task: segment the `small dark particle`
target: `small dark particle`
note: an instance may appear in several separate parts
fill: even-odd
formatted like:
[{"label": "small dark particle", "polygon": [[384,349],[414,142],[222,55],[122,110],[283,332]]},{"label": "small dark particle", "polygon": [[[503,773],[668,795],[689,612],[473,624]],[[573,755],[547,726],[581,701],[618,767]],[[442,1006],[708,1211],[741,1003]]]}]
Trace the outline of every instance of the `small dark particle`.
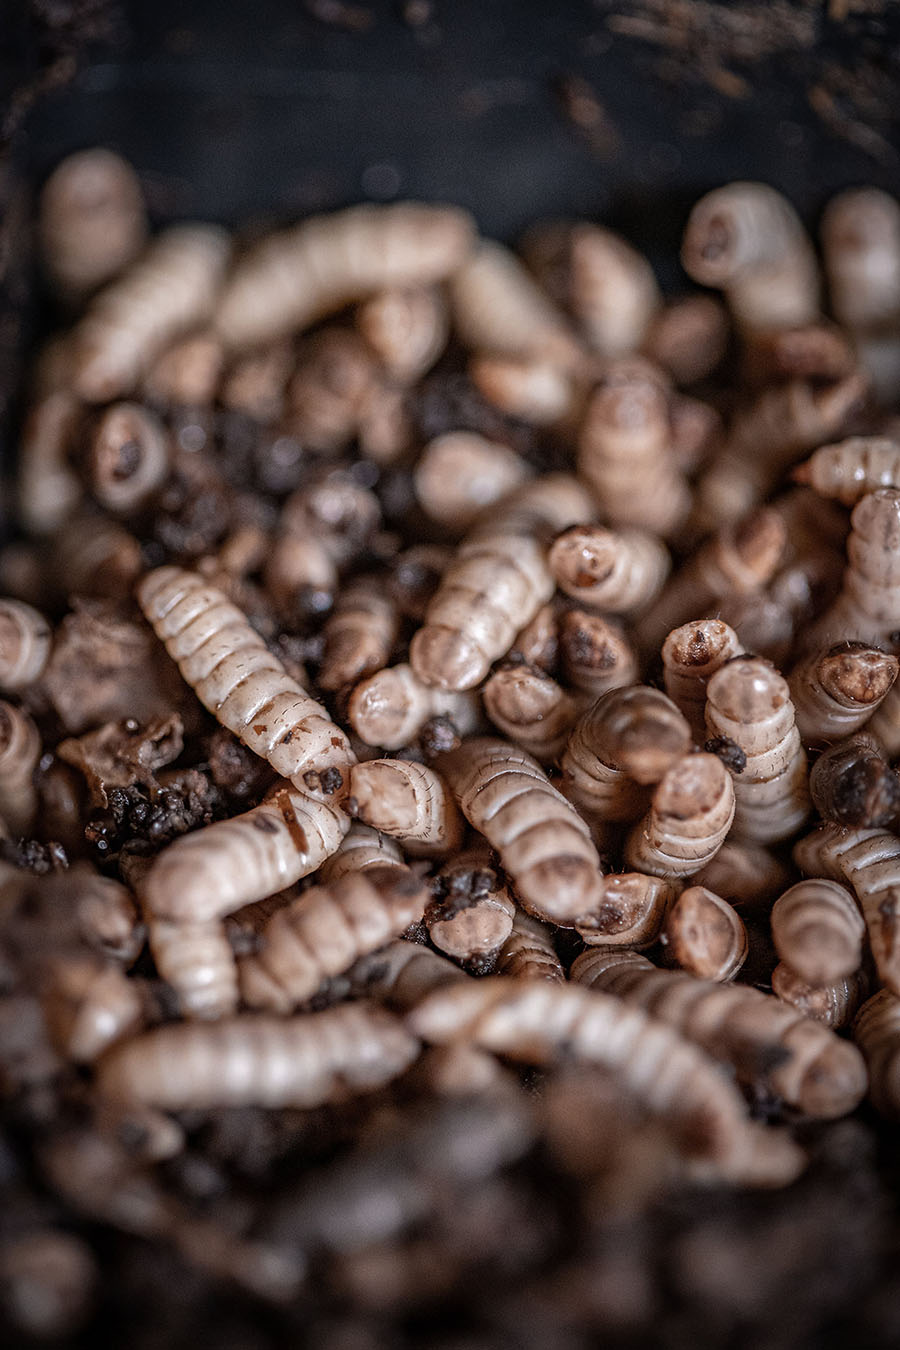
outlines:
[{"label": "small dark particle", "polygon": [[343,776],[340,770],[333,766],[324,770],[320,775],[320,785],[322,792],[327,795],[331,795],[340,789],[343,785]]},{"label": "small dark particle", "polygon": [[745,751],[733,740],[726,736],[719,736],[708,739],[704,745],[704,750],[708,753],[718,756],[725,766],[734,774],[741,774],[746,767],[747,757]]}]

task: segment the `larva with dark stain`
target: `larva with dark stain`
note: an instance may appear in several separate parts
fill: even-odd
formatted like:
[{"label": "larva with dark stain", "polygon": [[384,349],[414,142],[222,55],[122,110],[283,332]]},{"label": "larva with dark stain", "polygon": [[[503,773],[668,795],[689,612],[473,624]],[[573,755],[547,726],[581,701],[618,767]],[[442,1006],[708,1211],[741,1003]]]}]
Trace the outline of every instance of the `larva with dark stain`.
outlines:
[{"label": "larva with dark stain", "polygon": [[427,372],[438,358],[446,345],[449,327],[446,301],[438,288],[423,286],[396,286],[378,292],[362,302],[357,308],[354,318],[356,328],[372,350],[390,377],[402,384],[412,384]]},{"label": "larva with dark stain", "polygon": [[349,873],[366,871],[373,867],[384,868],[402,868],[406,866],[400,845],[391,837],[354,819],[335,851],[321,864],[320,873],[322,880],[328,883],[335,882]]},{"label": "larva with dark stain", "polygon": [[558,628],[559,653],[563,671],[564,683],[580,695],[596,700],[609,691],[633,684],[638,677],[638,660],[633,645],[620,626],[591,611],[578,608],[565,611],[560,618]]},{"label": "larva with dark stain", "polygon": [[731,627],[719,618],[693,620],[669,632],[662,646],[663,676],[665,691],[686,718],[695,741],[702,743],[706,735],[705,718],[706,690],[709,679],[725,662],[741,653],[741,645],[737,635]]},{"label": "larva with dark stain", "polygon": [[788,679],[798,729],[804,742],[821,741],[829,743],[860,730],[884,701],[896,680],[899,667],[897,657],[864,643],[844,641],[808,656],[795,666]]},{"label": "larva with dark stain", "polygon": [[841,1029],[849,1024],[864,997],[868,982],[860,971],[841,978],[829,985],[810,985],[794,972],[791,967],[782,962],[775,967],[771,979],[773,994],[795,1008],[806,1017],[822,1023],[835,1030]]},{"label": "larva with dark stain", "polygon": [[601,902],[592,912],[579,916],[575,923],[576,931],[586,944],[608,948],[624,947],[637,949],[650,946],[659,939],[667,916],[678,894],[679,882],[635,872],[604,875]]},{"label": "larva with dark stain", "polygon": [[86,478],[92,495],[103,508],[115,515],[128,515],[145,504],[162,485],[169,473],[170,453],[168,433],[162,422],[146,408],[135,402],[118,402],[105,409],[91,432],[85,455]]},{"label": "larva with dark stain", "polygon": [[555,538],[548,556],[550,568],[560,589],[580,604],[595,607],[608,613],[625,614],[644,608],[657,597],[672,566],[668,551],[656,536],[636,530],[613,531],[596,524],[575,525]]},{"label": "larva with dark stain", "polygon": [[413,743],[427,722],[438,716],[449,718],[462,736],[478,729],[482,722],[480,694],[474,691],[446,690],[424,683],[407,663],[386,667],[363,679],[354,688],[349,698],[347,718],[356,735],[367,745],[396,751]]}]

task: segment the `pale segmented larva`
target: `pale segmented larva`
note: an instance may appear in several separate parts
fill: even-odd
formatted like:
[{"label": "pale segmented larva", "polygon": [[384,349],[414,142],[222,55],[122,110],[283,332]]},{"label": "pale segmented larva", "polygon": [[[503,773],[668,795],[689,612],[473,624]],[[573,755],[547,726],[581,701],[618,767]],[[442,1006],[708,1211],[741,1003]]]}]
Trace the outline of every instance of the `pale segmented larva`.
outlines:
[{"label": "pale segmented larva", "polygon": [[724,984],[734,978],[746,961],[749,949],[748,936],[742,920],[734,908],[714,892],[702,885],[694,885],[685,889],[675,901],[668,915],[662,940],[671,959],[682,969],[699,978]]},{"label": "pale segmented larva", "polygon": [[355,686],[349,699],[347,716],[351,727],[364,744],[390,750],[398,750],[413,743],[427,722],[438,716],[448,717],[462,736],[475,731],[482,722],[480,694],[469,691],[444,690],[422,682],[407,663],[379,670]]},{"label": "pale segmented larva", "polygon": [[785,1002],[791,1005],[805,1016],[837,1030],[849,1024],[860,1004],[867,983],[861,972],[855,972],[828,985],[811,985],[804,981],[785,963],[779,963],[772,972],[771,981],[773,993]]},{"label": "pale segmented larva", "polygon": [[193,1019],[212,1020],[230,1016],[236,1011],[238,1003],[238,976],[234,954],[221,921],[217,919],[177,922],[156,917],[146,906],[144,912],[149,947],[159,975],[175,991],[182,1016]]},{"label": "pale segmented larva", "polygon": [[861,965],[865,923],[854,898],[845,887],[829,879],[814,878],[799,882],[781,895],[771,911],[772,936],[779,958],[802,979],[812,986],[832,985],[841,978],[852,975]]},{"label": "pale segmented larva", "polygon": [[129,393],[157,355],[175,336],[203,322],[211,312],[228,259],[231,240],[219,227],[208,225],[178,225],[163,231],[131,268],[97,295],[74,331],[73,383],[76,394],[90,402],[103,402]]},{"label": "pale segmented larva", "polygon": [[286,672],[281,662],[267,649],[242,612],[198,576],[175,567],[164,567],[145,575],[138,587],[138,599],[153,628],[202,703],[228,728],[302,791],[319,792],[338,800],[346,790],[346,774],[354,758],[344,733]]},{"label": "pale segmented larva", "polygon": [[355,325],[390,376],[402,384],[411,384],[421,377],[434,364],[446,345],[449,327],[446,301],[437,289],[420,286],[382,290],[361,303],[355,313]]},{"label": "pale segmented larva", "polygon": [[798,729],[804,742],[821,741],[830,742],[858,731],[870,718],[887,696],[897,677],[898,662],[896,657],[863,643],[847,641],[806,657],[792,671],[788,680]]},{"label": "pale segmented larva", "polygon": [[83,489],[79,478],[69,461],[69,452],[82,416],[82,406],[67,386],[46,394],[30,409],[21,434],[18,456],[17,499],[18,513],[26,530],[36,535],[51,534],[76,509],[83,496]]},{"label": "pale segmented larva", "polygon": [[[641,358],[628,358],[609,365],[590,398],[578,438],[578,471],[595,493],[606,518],[615,528],[631,527],[666,536],[675,534],[683,523],[690,507],[690,491],[673,452],[669,392],[664,375]],[[641,482],[641,492],[634,492],[635,482]]]},{"label": "pale segmented larva", "polygon": [[199,923],[216,919],[281,890],[317,869],[337,848],[349,824],[341,812],[283,784],[275,788],[260,805],[245,813],[182,836],[156,857],[140,888],[142,902],[155,917],[178,922]]},{"label": "pale segmented larva", "polygon": [[318,683],[323,690],[334,691],[385,668],[399,632],[399,615],[395,604],[386,592],[383,580],[373,574],[351,580],[339,593],[333,610],[323,627],[324,651],[318,674]]},{"label": "pale segmented larva", "polygon": [[719,618],[694,620],[672,630],[662,645],[663,676],[665,691],[686,718],[695,741],[702,743],[706,736],[705,722],[706,690],[709,678],[726,662],[741,653],[741,646],[737,635],[731,627]]},{"label": "pale segmented larva", "polygon": [[407,869],[388,868],[348,874],[336,881],[312,887],[270,917],[262,931],[260,951],[238,962],[242,997],[249,1006],[284,1014],[311,997],[326,978],[343,973],[361,956],[379,948],[422,917],[428,895],[428,886]]},{"label": "pale segmented larva", "polygon": [[564,924],[596,907],[602,883],[599,857],[590,837],[588,826],[571,805],[550,783],[533,758],[503,740],[485,737],[468,741],[439,759],[437,764],[453,791],[465,816],[495,849],[521,903],[534,915]]},{"label": "pale segmented larva", "polygon": [[496,973],[505,977],[520,979],[543,980],[559,984],[565,980],[563,968],[555,949],[549,928],[538,920],[517,910],[513,918],[511,931],[497,956]]},{"label": "pale segmented larva", "polygon": [[159,1027],[111,1050],[98,1067],[98,1088],[102,1094],[174,1111],[254,1105],[272,1108],[291,1106],[308,1108],[341,1098],[348,1090],[361,1092],[375,1089],[403,1072],[418,1054],[419,1044],[395,1017],[379,1009],[355,1002],[314,1014],[285,1019],[249,1014],[202,1026],[178,1024]]},{"label": "pale segmented larva", "polygon": [[743,768],[734,776],[735,836],[766,843],[789,837],[805,821],[810,809],[807,776],[807,761],[794,720],[794,710],[786,680],[764,659],[742,656],[729,661],[710,678],[707,690],[706,721],[710,737],[730,739],[747,758]]},{"label": "pale segmented larva", "polygon": [[399,759],[376,759],[356,764],[350,772],[350,795],[344,805],[367,824],[404,842],[407,852],[427,856],[439,856],[458,849],[462,841],[464,825],[452,793],[440,774],[427,765]]},{"label": "pale segmented larva", "polygon": [[810,775],[810,789],[813,802],[823,819],[847,826],[893,828],[900,817],[900,778],[886,759],[879,742],[865,730],[825,751],[816,761]]},{"label": "pale segmented larva", "polygon": [[894,1120],[900,1119],[900,997],[884,988],[863,1004],[856,1016],[852,1028],[854,1038],[865,1058],[869,1074],[869,1095],[878,1113]]},{"label": "pale segmented larva", "polygon": [[440,951],[471,966],[491,961],[504,944],[508,947],[511,933],[517,921],[518,912],[504,880],[492,863],[490,849],[484,843],[460,854],[444,865],[434,881],[434,898],[425,911],[425,923],[432,941]]},{"label": "pale segmented larva", "polygon": [[34,775],[41,753],[41,737],[31,717],[22,709],[4,701],[0,701],[0,814],[14,835],[27,835],[33,823],[38,803]]},{"label": "pale segmented larva", "polygon": [[629,869],[669,878],[691,875],[707,864],[717,851],[731,827],[735,812],[735,795],[731,776],[717,756],[710,754],[686,755],[669,768],[655,790],[650,808],[646,816],[632,827],[625,844],[624,859]]},{"label": "pale segmented larva", "polygon": [[87,481],[93,495],[102,507],[114,514],[126,515],[140,507],[162,484],[168,475],[170,455],[167,431],[160,420],[147,409],[136,403],[120,402],[106,408],[93,430],[85,456]]},{"label": "pale segmented larva", "polygon": [[884,488],[863,497],[854,508],[851,518],[852,530],[847,542],[847,562],[842,593],[814,627],[809,639],[823,641],[856,640],[879,646],[890,646],[890,634],[900,628],[900,489]]},{"label": "pale segmented larva", "polygon": [[559,616],[556,604],[552,601],[540,608],[531,620],[517,633],[510,651],[510,659],[523,661],[527,664],[535,666],[549,673],[555,670],[559,653]]},{"label": "pale segmented larva", "polygon": [[577,714],[575,701],[549,674],[535,666],[512,662],[502,666],[491,675],[482,691],[485,712],[497,729],[543,763],[553,762],[564,747]]},{"label": "pale segmented larva", "polygon": [[646,808],[649,795],[645,788],[661,779],[668,768],[690,750],[691,732],[681,713],[665,695],[649,686],[635,685],[613,690],[601,697],[577,722],[570,735],[560,762],[563,792],[587,818],[603,821],[631,821]]},{"label": "pale segmented larva", "polygon": [[807,461],[795,468],[792,475],[796,481],[809,484],[819,496],[838,501],[843,505],[852,507],[865,496],[881,488],[889,487],[900,488],[900,444],[897,440],[873,436],[858,436],[818,448]]},{"label": "pale segmented larva", "polygon": [[216,330],[230,348],[254,346],[303,329],[318,320],[376,292],[395,287],[426,286],[443,279],[458,268],[472,248],[473,224],[466,211],[401,201],[390,205],[362,205],[337,213],[311,217],[300,224],[262,239],[236,266],[220,300],[215,319]]},{"label": "pale segmented larva", "polygon": [[821,236],[831,306],[838,321],[851,329],[870,330],[900,321],[900,204],[890,195],[878,189],[870,187],[843,192],[830,201],[822,218]]},{"label": "pale segmented larva", "polygon": [[526,462],[506,445],[491,441],[475,432],[455,431],[437,437],[425,446],[417,462],[413,476],[416,495],[428,518],[453,531],[465,531],[482,512],[523,483],[531,475]]},{"label": "pale segmented larva", "polygon": [[749,1123],[740,1095],[704,1053],[663,1024],[613,998],[573,985],[536,980],[514,981],[491,977],[431,994],[408,1017],[411,1027],[428,1042],[443,1044],[469,1040],[479,1047],[532,1064],[550,1064],[562,1054],[610,1069],[647,1109],[676,1128],[687,1151],[717,1175],[764,1185],[785,1184],[802,1166],[801,1155],[785,1136]]},{"label": "pale segmented larva", "polygon": [[736,181],[707,194],[693,207],[684,235],[681,259],[688,274],[701,284],[722,289],[738,326],[751,330],[792,326],[814,321],[819,311],[819,276],[814,250],[797,214],[786,198],[766,184]]},{"label": "pale segmented larva", "polygon": [[200,331],[179,339],[163,350],[149,368],[142,382],[142,390],[148,401],[156,407],[167,409],[185,408],[207,409],[214,401],[222,370],[224,355],[221,344],[215,336],[207,331]]},{"label": "pale segmented larva", "polygon": [[354,991],[385,1003],[401,1011],[412,1009],[434,990],[450,984],[471,983],[471,977],[452,961],[426,947],[401,939],[388,944],[378,952],[363,958],[353,966],[349,974]]},{"label": "pale segmented larva", "polygon": [[576,930],[584,942],[591,946],[641,948],[652,945],[659,937],[672,904],[677,896],[679,883],[670,880],[635,872],[604,875],[600,904],[588,914],[579,916],[575,924]]},{"label": "pale segmented larva", "polygon": [[630,685],[637,679],[638,661],[633,646],[618,625],[591,611],[574,608],[563,613],[558,623],[558,643],[565,684],[594,701],[611,690]]},{"label": "pale segmented larva", "polygon": [[811,1115],[827,1119],[845,1115],[861,1101],[866,1087],[865,1065],[854,1047],[777,999],[747,985],[713,983],[682,972],[660,970],[639,953],[591,951],[578,958],[573,965],[572,978],[639,1006],[645,1013],[664,1022],[715,1057],[732,1064],[739,1079],[752,1088],[763,1081],[784,1100]]},{"label": "pale segmented larva", "polygon": [[18,600],[0,597],[0,689],[5,693],[19,693],[36,685],[44,671],[49,657],[52,635],[49,623],[36,609]]},{"label": "pale segmented larva", "polygon": [[405,868],[403,853],[399,845],[393,838],[358,821],[353,821],[337,848],[321,865],[320,876],[323,881],[330,884],[353,872],[363,872],[373,867],[384,868]]},{"label": "pale segmented larva", "polygon": [[576,525],[557,537],[548,554],[549,566],[559,588],[578,602],[613,614],[627,614],[645,607],[654,600],[662,588],[671,566],[668,551],[657,537],[634,530],[611,531],[598,525]]},{"label": "pale segmented larva", "polygon": [[52,956],[42,963],[41,977],[43,1010],[49,1033],[58,1050],[75,1063],[92,1063],[114,1043],[136,1032],[145,1019],[139,981],[128,978],[119,967],[97,956],[73,951]]},{"label": "pale segmented larva", "polygon": [[712,374],[721,362],[727,349],[730,325],[727,311],[719,300],[709,295],[694,294],[672,301],[660,309],[651,321],[643,342],[643,353],[667,372],[678,386],[692,385]]},{"label": "pale segmented larva", "polygon": [[582,393],[582,382],[568,369],[554,361],[532,356],[508,356],[484,354],[473,356],[468,365],[469,378],[486,400],[508,415],[537,426],[553,425],[573,414]]}]

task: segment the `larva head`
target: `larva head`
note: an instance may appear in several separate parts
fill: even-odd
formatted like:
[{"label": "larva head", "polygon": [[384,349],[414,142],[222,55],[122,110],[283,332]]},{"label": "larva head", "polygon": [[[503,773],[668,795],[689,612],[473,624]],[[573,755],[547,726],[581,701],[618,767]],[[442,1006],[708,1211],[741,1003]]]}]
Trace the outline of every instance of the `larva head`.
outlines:
[{"label": "larva head", "polygon": [[393,761],[385,759],[365,761],[354,766],[350,775],[350,801],[353,805],[353,813],[361,820],[387,832],[402,835],[416,829],[420,822],[421,807],[411,772],[418,766],[410,766],[402,760]]},{"label": "larva head", "polygon": [[477,685],[489,671],[490,660],[475,641],[464,632],[439,625],[427,624],[416,632],[410,644],[410,662],[416,674],[424,683],[446,690],[467,690]]},{"label": "larva head", "polygon": [[787,527],[781,515],[773,509],[764,507],[754,512],[736,525],[733,532],[728,532],[716,541],[716,559],[721,569],[732,587],[739,592],[754,590],[770,578],[781,560],[787,541]]},{"label": "larva head", "polygon": [[843,642],[831,647],[820,660],[817,667],[819,682],[828,694],[846,708],[866,707],[880,703],[895,681],[899,667],[897,657],[860,642]]},{"label": "larva head", "polygon": [[787,221],[793,214],[787,203],[770,188],[758,183],[736,182],[706,194],[692,209],[683,239],[681,255],[685,269],[691,277],[702,285],[725,288],[739,279],[744,272],[764,259],[769,245],[766,226],[770,224],[770,217],[783,214]]},{"label": "larva head", "polygon": [[609,577],[618,559],[619,551],[617,538],[612,532],[598,525],[582,524],[573,526],[556,537],[550,549],[548,559],[552,571],[563,589],[582,589],[596,585]]},{"label": "larva head", "polygon": [[810,791],[814,805],[823,818],[844,826],[860,826],[866,828],[890,827],[900,815],[900,779],[885,757],[875,739],[862,732],[845,744],[840,744],[824,752],[815,763],[810,774]]},{"label": "larva head", "polygon": [[701,677],[710,671],[714,671],[725,662],[740,652],[740,640],[729,624],[718,618],[694,620],[671,631],[664,641],[662,652],[663,662],[669,668]]},{"label": "larva head", "polygon": [[725,901],[704,886],[693,886],[686,889],[674,904],[666,924],[665,937],[670,953],[678,965],[700,978],[723,982],[734,977],[743,965],[748,955],[748,941],[746,929],[736,911]]},{"label": "larva head", "polygon": [[524,664],[510,664],[499,669],[491,677],[484,689],[485,706],[489,716],[495,713],[506,722],[515,726],[532,727],[559,707],[561,695],[560,687],[544,670]]},{"label": "larva head", "polygon": [[840,979],[829,985],[810,985],[785,962],[780,962],[773,971],[771,979],[773,993],[779,998],[797,1008],[806,1017],[834,1028],[842,1027],[852,1017],[858,1002],[861,986],[859,977],[854,975]]},{"label": "larva head", "polygon": [[583,852],[568,854],[551,849],[551,856],[515,875],[515,890],[524,907],[531,913],[552,923],[571,925],[577,916],[593,911],[600,902],[603,881],[598,862],[586,858]]},{"label": "larva head", "polygon": [[729,661],[713,674],[707,688],[708,704],[731,722],[739,725],[768,720],[791,700],[787,683],[768,661],[755,656],[740,656]]},{"label": "larva head", "polygon": [[[864,1098],[868,1085],[868,1076],[864,1059],[856,1046],[835,1036],[829,1036],[819,1053],[810,1058],[804,1054],[804,1069],[802,1077],[792,1094],[793,1101],[802,1110],[817,1119],[835,1119],[849,1114]],[[776,1069],[772,1075],[772,1087],[778,1092],[781,1073],[791,1078],[791,1064],[789,1060],[782,1070]],[[790,1042],[790,1032],[786,1040]]]},{"label": "larva head", "polygon": [[592,715],[601,733],[601,738],[612,753],[612,762],[640,784],[650,784],[658,781],[673,762],[687,753],[691,745],[691,728],[673,702],[659,691],[648,686],[636,685],[610,691],[599,700]]},{"label": "larva head", "polygon": [[670,768],[657,787],[653,799],[653,812],[661,823],[670,822],[672,830],[680,836],[705,837],[711,828],[717,830],[734,816],[734,791],[731,775],[716,755],[705,753],[687,755]]}]

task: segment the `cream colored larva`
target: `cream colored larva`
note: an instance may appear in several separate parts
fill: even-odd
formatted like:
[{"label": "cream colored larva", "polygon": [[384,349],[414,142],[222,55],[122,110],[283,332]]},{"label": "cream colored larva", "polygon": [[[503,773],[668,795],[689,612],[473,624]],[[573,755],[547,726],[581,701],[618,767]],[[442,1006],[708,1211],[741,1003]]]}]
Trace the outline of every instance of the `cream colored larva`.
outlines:
[{"label": "cream colored larva", "polygon": [[575,928],[582,940],[590,946],[636,948],[649,947],[660,938],[667,916],[678,894],[680,882],[636,872],[626,872],[604,875],[600,904],[592,911],[577,918]]},{"label": "cream colored larva", "polygon": [[854,897],[844,886],[826,878],[810,878],[790,888],[776,901],[771,914],[772,937],[779,956],[798,976],[813,986],[829,985],[855,972],[861,964],[865,924]]},{"label": "cream colored larva", "polygon": [[423,682],[451,690],[471,689],[485,677],[493,663],[508,652],[517,632],[551,598],[555,586],[546,561],[545,541],[572,523],[589,519],[594,508],[586,491],[573,477],[561,473],[542,477],[512,493],[466,535],[427,608],[423,627],[414,635],[410,645],[410,665]]},{"label": "cream colored larva", "polygon": [[435,896],[425,911],[425,923],[432,942],[440,951],[470,967],[492,961],[502,947],[505,952],[512,940],[513,931],[522,917],[499,870],[493,865],[491,851],[484,842],[454,857],[442,867],[434,882]]},{"label": "cream colored larva", "polygon": [[271,916],[262,930],[260,951],[238,962],[242,999],[251,1007],[285,1014],[312,996],[323,980],[346,971],[358,958],[384,945],[422,917],[428,894],[428,885],[407,869],[374,869],[349,874],[336,881],[312,887]]},{"label": "cream colored larva", "polygon": [[900,1120],[900,997],[887,990],[881,990],[860,1007],[853,1025],[853,1035],[866,1061],[869,1074],[869,1091],[872,1102],[878,1112],[892,1120]]},{"label": "cream colored larva", "polygon": [[355,311],[355,325],[390,377],[403,385],[414,383],[435,363],[446,345],[449,328],[447,306],[443,295],[437,288],[425,286],[406,286],[382,290],[362,302]]},{"label": "cream colored larva", "polygon": [[94,954],[73,951],[54,955],[44,962],[41,974],[43,1012],[51,1038],[59,1051],[68,1059],[76,1063],[92,1063],[112,1045],[139,1030],[145,1018],[138,980],[127,978],[120,967]]},{"label": "cream colored larva", "polygon": [[52,631],[48,622],[38,610],[16,599],[0,597],[0,692],[16,694],[35,686],[43,673],[50,655]]},{"label": "cream colored larva", "polygon": [[398,636],[400,620],[397,608],[385,588],[383,579],[373,575],[366,575],[348,582],[338,595],[334,607],[323,628],[324,652],[318,675],[318,683],[322,689],[333,691],[354,683],[385,667]]},{"label": "cream colored larva", "polygon": [[471,525],[478,515],[524,482],[531,473],[525,460],[506,445],[491,441],[475,432],[455,431],[438,436],[425,446],[416,464],[413,480],[417,498],[429,519],[452,531],[461,533]]},{"label": "cream colored larva", "polygon": [[402,848],[393,838],[354,819],[338,847],[321,865],[320,874],[321,880],[330,884],[352,872],[363,872],[373,868],[406,868]]},{"label": "cream colored larva", "polygon": [[355,1002],[319,1013],[285,1019],[251,1013],[207,1025],[170,1025],[157,1028],[110,1051],[98,1067],[98,1088],[102,1094],[172,1111],[247,1106],[308,1108],[342,1098],[347,1091],[362,1092],[375,1089],[404,1071],[418,1054],[419,1044],[395,1017],[381,1010]]},{"label": "cream colored larva", "polygon": [[270,652],[242,612],[199,576],[176,567],[163,567],[146,575],[138,585],[138,599],[154,630],[203,704],[225,725],[302,792],[325,795],[336,801],[346,792],[348,770],[354,758],[344,733],[286,672],[280,660]]},{"label": "cream colored larva", "polygon": [[844,506],[853,507],[864,496],[884,487],[900,488],[900,442],[886,437],[872,436],[856,436],[816,449],[809,459],[795,469],[792,476],[798,481],[809,484],[819,496],[838,501]]},{"label": "cream colored larva", "polygon": [[811,985],[802,979],[785,963],[781,962],[773,970],[771,980],[773,993],[805,1016],[837,1030],[847,1026],[852,1019],[865,995],[867,983],[861,971],[841,978],[829,985]]},{"label": "cream colored larva", "polygon": [[572,416],[583,393],[582,382],[575,373],[554,361],[535,356],[510,356],[483,354],[473,356],[468,363],[468,372],[473,384],[488,402],[511,416],[536,426],[554,425]]},{"label": "cream colored larva", "polygon": [[513,919],[512,928],[497,957],[496,974],[515,979],[542,980],[561,984],[565,979],[563,968],[555,949],[550,928],[538,920],[517,910]]},{"label": "cream colored larva", "polygon": [[356,764],[350,773],[350,795],[344,804],[363,822],[400,840],[408,852],[428,856],[441,856],[458,849],[462,841],[464,824],[451,791],[440,774],[428,765],[400,759],[375,759]]},{"label": "cream colored larva", "polygon": [[215,1020],[230,1016],[237,1010],[239,993],[236,961],[223,925],[219,919],[175,922],[157,917],[145,905],[144,912],[149,947],[158,973],[171,987],[176,995],[180,1012],[186,1019]]},{"label": "cream colored larva", "polygon": [[521,903],[535,916],[566,924],[596,906],[602,885],[601,864],[587,825],[567,800],[554,788],[536,762],[524,752],[502,740],[486,737],[466,741],[457,749],[439,757],[437,763],[470,824],[482,834],[495,849]]},{"label": "cream colored larva", "polygon": [[534,1065],[552,1064],[561,1054],[609,1069],[638,1100],[680,1135],[684,1149],[713,1175],[763,1185],[782,1185],[802,1168],[802,1156],[784,1135],[750,1124],[740,1094],[719,1072],[707,1055],[666,1026],[618,1000],[572,984],[489,978],[434,992],[407,1018],[415,1034],[436,1044],[464,1042]]},{"label": "cream colored larva", "polygon": [[559,588],[580,604],[592,606],[609,613],[627,614],[645,607],[657,597],[668,575],[671,563],[668,551],[656,536],[634,530],[612,531],[595,524],[576,525],[557,537],[549,552],[549,565]]},{"label": "cream colored larva", "polygon": [[554,762],[565,745],[577,716],[575,700],[546,672],[535,666],[511,662],[502,666],[489,677],[482,691],[485,712],[499,731],[544,764]]},{"label": "cream colored larva", "polygon": [[742,650],[738,636],[730,626],[718,618],[693,620],[669,632],[662,646],[663,678],[666,693],[686,718],[695,741],[702,743],[706,738],[705,719],[706,693],[708,681],[715,671]]},{"label": "cream colored larva", "polygon": [[462,736],[478,729],[482,722],[481,697],[477,692],[446,690],[424,683],[407,663],[402,664],[382,669],[362,680],[355,686],[349,698],[347,718],[353,730],[364,744],[390,750],[398,750],[413,743],[427,722],[438,716],[449,718]]},{"label": "cream colored larva", "polygon": [[261,804],[250,811],[182,836],[156,857],[141,885],[141,900],[154,916],[172,921],[199,923],[216,919],[283,889],[316,870],[338,847],[349,823],[341,812],[285,785],[275,788]]},{"label": "cream colored larva", "polygon": [[882,488],[860,499],[851,516],[851,533],[847,542],[847,562],[841,594],[814,626],[808,641],[831,642],[851,640],[867,643],[886,649],[891,646],[891,634],[900,627],[900,489]]},{"label": "cream colored larva", "polygon": [[766,843],[786,838],[797,830],[810,812],[806,756],[795,724],[794,711],[786,680],[764,659],[742,656],[727,663],[710,678],[707,690],[706,722],[709,736],[728,738],[746,755],[746,764],[734,778],[735,836]]},{"label": "cream colored larva", "polygon": [[667,878],[691,875],[707,864],[715,855],[728,833],[735,815],[735,795],[731,777],[716,755],[700,753],[685,756],[669,768],[655,790],[649,811],[630,831],[625,844],[624,857],[626,866],[633,870]]},{"label": "cream colored larva", "polygon": [[845,1115],[859,1103],[866,1089],[865,1067],[857,1051],[821,1025],[808,1020],[785,1003],[750,986],[712,983],[684,973],[658,969],[639,953],[593,951],[575,959],[572,977],[606,993],[622,998],[673,1028],[714,1056],[732,1064],[739,1079],[752,1086],[762,1079],[784,1100],[811,1115],[827,1119]]},{"label": "cream colored larva", "polygon": [[38,801],[34,777],[42,749],[39,731],[31,717],[22,709],[8,702],[0,701],[0,814],[14,835],[28,837],[36,814]]},{"label": "cream colored larva", "polygon": [[897,678],[898,657],[863,643],[846,641],[807,656],[792,671],[788,679],[798,730],[805,743],[816,741],[830,743],[855,733],[866,724],[888,695]]}]

